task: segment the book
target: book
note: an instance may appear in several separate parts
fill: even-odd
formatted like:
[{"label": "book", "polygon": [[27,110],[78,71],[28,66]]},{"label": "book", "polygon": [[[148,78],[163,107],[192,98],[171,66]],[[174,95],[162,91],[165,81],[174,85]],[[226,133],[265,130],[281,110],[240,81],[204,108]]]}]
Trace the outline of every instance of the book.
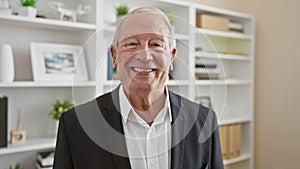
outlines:
[{"label": "book", "polygon": [[8,141],[7,142],[8,138],[7,132],[8,128],[8,124],[7,120],[8,121],[7,117],[9,116],[7,116],[8,110],[8,99],[5,95],[4,97],[0,98],[0,147],[7,147]]},{"label": "book", "polygon": [[228,135],[229,137],[228,129],[228,125],[223,125],[225,126],[220,126],[219,129],[220,137],[220,141],[222,153],[223,159],[226,160],[230,158],[229,153],[229,142],[228,142],[229,140]]},{"label": "book", "polygon": [[229,154],[230,158],[234,158],[240,156],[241,150],[241,141],[242,125],[240,124],[232,124],[234,125],[230,125],[228,131],[229,129]]},{"label": "book", "polygon": [[54,160],[54,150],[50,150],[52,151],[40,152],[38,154],[38,158],[37,158],[39,166],[42,167],[52,167]]},{"label": "book", "polygon": [[203,80],[215,79],[219,79],[219,74],[217,73],[209,73],[211,74],[207,73],[197,73],[196,71],[195,75],[196,79]]},{"label": "book", "polygon": [[240,23],[233,22],[229,22],[228,27],[230,31],[242,32],[240,33],[242,33],[244,29],[242,24]]},{"label": "book", "polygon": [[234,158],[240,156],[241,152],[241,148],[242,140],[241,138],[242,134],[242,124],[241,124],[237,123],[239,124],[224,125],[219,127],[220,139],[222,154],[224,160],[226,160]]},{"label": "book", "polygon": [[111,53],[109,49],[109,47],[107,53],[108,60],[107,69],[108,67],[107,74],[107,80],[112,80],[113,78],[114,71],[113,68],[113,61]]}]

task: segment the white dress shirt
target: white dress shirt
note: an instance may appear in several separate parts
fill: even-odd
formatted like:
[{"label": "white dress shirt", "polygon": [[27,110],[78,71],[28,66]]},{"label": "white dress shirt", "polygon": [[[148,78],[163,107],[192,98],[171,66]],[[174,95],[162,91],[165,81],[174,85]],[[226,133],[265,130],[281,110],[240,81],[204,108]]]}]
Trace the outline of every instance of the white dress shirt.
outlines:
[{"label": "white dress shirt", "polygon": [[120,108],[122,116],[122,121],[128,153],[131,166],[132,169],[170,169],[171,155],[170,146],[171,148],[171,124],[172,118],[169,100],[169,94],[167,88],[165,90],[166,96],[165,105],[160,111],[155,118],[151,126],[150,126],[135,112],[123,90],[123,88],[121,85],[119,92]]}]

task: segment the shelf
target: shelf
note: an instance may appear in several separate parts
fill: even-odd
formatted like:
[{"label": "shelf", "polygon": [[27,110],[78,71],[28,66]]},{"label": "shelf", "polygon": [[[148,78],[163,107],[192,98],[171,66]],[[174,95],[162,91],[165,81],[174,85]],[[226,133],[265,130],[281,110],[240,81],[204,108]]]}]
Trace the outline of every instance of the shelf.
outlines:
[{"label": "shelf", "polygon": [[224,54],[219,53],[205,52],[196,52],[196,57],[211,59],[217,59],[232,60],[249,61],[251,60],[251,57],[250,56],[240,55]]},{"label": "shelf", "polygon": [[[176,33],[175,34],[175,38],[179,40],[189,40],[190,38],[188,34]],[[104,31],[111,33],[113,33],[115,31],[116,27],[108,24],[109,25],[104,26]]]},{"label": "shelf", "polygon": [[253,19],[253,16],[251,15],[239,12],[226,9],[216,7],[212,6],[210,6],[202,4],[197,4],[193,6],[195,7],[197,11],[201,11],[215,13],[221,15],[226,15],[231,17],[236,18],[247,20]]},{"label": "shelf", "polygon": [[167,86],[184,86],[189,84],[190,83],[186,80],[170,80],[168,81],[167,82]]},{"label": "shelf", "polygon": [[196,80],[195,84],[198,85],[249,85],[250,83],[250,81],[243,80],[227,79],[225,80]]},{"label": "shelf", "polygon": [[247,160],[250,160],[251,159],[251,155],[249,154],[245,154],[240,156],[239,157],[227,160],[224,160],[223,163],[225,166],[228,165],[240,162]]},{"label": "shelf", "polygon": [[216,36],[229,38],[240,39],[248,40],[252,40],[252,37],[250,35],[246,35],[241,33],[227,32],[221,31],[211,30],[198,28],[197,31],[198,29],[197,33],[200,33],[211,36]]},{"label": "shelf", "polygon": [[33,139],[27,140],[25,144],[19,145],[8,145],[8,147],[2,148],[0,148],[0,155],[4,155],[18,153],[30,151],[41,150],[46,149],[55,148],[55,142],[56,142],[54,138],[41,138],[39,139]]},{"label": "shelf", "polygon": [[33,87],[95,87],[96,85],[97,84],[93,81],[81,82],[75,82],[73,85],[73,82],[42,82],[24,81],[14,81],[16,82],[6,83],[0,83],[0,88],[14,88]]},{"label": "shelf", "polygon": [[190,35],[182,34],[175,33],[175,38],[178,40],[189,40],[190,39],[189,36]]},{"label": "shelf", "polygon": [[66,30],[71,31],[69,30],[75,31],[90,30],[95,31],[96,29],[96,25],[94,24],[86,23],[63,21],[53,19],[37,18],[31,18],[22,16],[12,15],[6,16],[8,15],[0,15],[0,24],[3,25],[8,25],[18,27],[24,27],[37,28],[59,30]]},{"label": "shelf", "polygon": [[250,117],[238,117],[227,119],[222,119],[222,116],[219,121],[218,119],[218,124],[221,125],[228,125],[238,123],[247,123],[252,121],[252,118]]},{"label": "shelf", "polygon": [[[187,80],[169,80],[168,82],[167,80],[167,85],[170,86],[182,86],[187,85],[189,84]],[[119,80],[108,80],[106,81],[105,81],[103,85],[108,86],[115,86],[121,83],[120,82]]]}]

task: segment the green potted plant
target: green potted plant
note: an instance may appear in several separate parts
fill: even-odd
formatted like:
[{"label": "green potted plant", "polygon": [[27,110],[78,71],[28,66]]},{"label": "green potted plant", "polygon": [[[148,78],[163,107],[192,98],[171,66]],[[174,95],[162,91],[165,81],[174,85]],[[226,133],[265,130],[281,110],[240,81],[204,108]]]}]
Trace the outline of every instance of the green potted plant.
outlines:
[{"label": "green potted plant", "polygon": [[19,15],[26,16],[33,18],[35,18],[37,14],[37,9],[35,7],[37,0],[20,0],[21,7],[19,8],[18,13]]},{"label": "green potted plant", "polygon": [[22,165],[18,164],[13,168],[14,167],[10,166],[9,169],[22,169],[24,168],[20,166]]},{"label": "green potted plant", "polygon": [[69,100],[56,100],[49,114],[51,118],[55,120],[56,121],[55,126],[54,133],[55,131],[54,135],[56,136],[57,135],[58,127],[59,123],[58,123],[60,118],[63,113],[72,108],[76,105],[75,104],[73,101]]},{"label": "green potted plant", "polygon": [[124,4],[120,5],[119,4],[116,8],[117,13],[117,17],[119,17],[127,14],[129,10],[129,9],[128,5]]},{"label": "green potted plant", "polygon": [[172,15],[167,15],[169,21],[172,28],[172,31],[175,32],[175,25],[174,27],[175,21],[175,17]]},{"label": "green potted plant", "polygon": [[56,102],[54,103],[52,108],[50,112],[50,117],[55,120],[59,120],[59,119],[64,112],[74,107],[75,103],[73,101],[67,100],[56,100]]}]

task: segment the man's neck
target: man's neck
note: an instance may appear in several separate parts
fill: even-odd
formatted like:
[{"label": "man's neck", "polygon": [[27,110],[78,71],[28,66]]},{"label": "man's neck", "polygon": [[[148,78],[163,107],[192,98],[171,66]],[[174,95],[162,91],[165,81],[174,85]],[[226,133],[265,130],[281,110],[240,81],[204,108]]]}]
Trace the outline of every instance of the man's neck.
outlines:
[{"label": "man's neck", "polygon": [[157,115],[164,106],[165,105],[166,95],[163,88],[159,90],[155,90],[150,92],[142,92],[144,93],[136,92],[129,92],[128,94],[128,98],[134,109],[139,115],[139,116],[147,122],[153,122],[153,121]]}]

